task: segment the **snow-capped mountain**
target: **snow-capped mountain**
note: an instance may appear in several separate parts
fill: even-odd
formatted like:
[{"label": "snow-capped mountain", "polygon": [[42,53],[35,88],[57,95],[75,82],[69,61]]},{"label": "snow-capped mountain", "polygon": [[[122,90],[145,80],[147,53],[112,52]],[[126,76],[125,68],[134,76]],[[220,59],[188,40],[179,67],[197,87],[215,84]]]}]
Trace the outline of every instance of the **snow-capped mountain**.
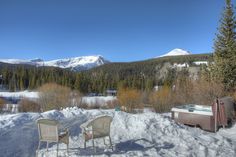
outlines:
[{"label": "snow-capped mountain", "polygon": [[187,51],[182,49],[177,48],[175,49],[174,49],[167,53],[163,55],[159,56],[160,57],[173,56],[186,55],[190,55],[191,53]]},{"label": "snow-capped mountain", "polygon": [[89,69],[102,65],[106,63],[108,63],[108,61],[103,58],[103,57],[99,55],[97,56],[87,56],[79,57],[64,59],[55,60],[43,62],[44,65],[42,66],[51,66],[63,68],[69,68],[76,71],[85,70]]},{"label": "snow-capped mountain", "polygon": [[99,55],[96,56],[86,56],[63,59],[60,59],[48,61],[44,61],[40,59],[25,60],[15,59],[0,59],[0,62],[11,64],[25,64],[39,66],[50,66],[69,69],[76,71],[78,71],[90,69],[104,64],[110,62],[106,60],[101,56]]},{"label": "snow-capped mountain", "polygon": [[0,59],[0,62],[11,64],[33,64],[33,61],[29,60],[15,59]]}]

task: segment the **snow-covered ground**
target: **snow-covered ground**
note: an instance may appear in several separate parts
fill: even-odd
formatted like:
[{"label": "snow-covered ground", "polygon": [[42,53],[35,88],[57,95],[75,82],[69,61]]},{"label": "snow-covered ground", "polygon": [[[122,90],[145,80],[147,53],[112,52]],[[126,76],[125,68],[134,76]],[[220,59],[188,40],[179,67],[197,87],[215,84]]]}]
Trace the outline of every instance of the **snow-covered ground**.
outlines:
[{"label": "snow-covered ground", "polygon": [[88,104],[89,106],[93,106],[97,105],[102,106],[106,106],[107,104],[107,103],[117,100],[117,98],[113,96],[100,96],[88,97],[86,96],[82,98],[82,103]]},{"label": "snow-covered ground", "polygon": [[[73,157],[80,156],[151,156],[166,156],[170,157],[181,156],[197,156],[201,157],[208,156],[236,157],[236,124],[231,128],[225,129],[221,129],[216,133],[211,133],[203,131],[197,128],[188,127],[174,122],[170,117],[170,113],[164,114],[160,114],[149,112],[138,114],[131,114],[120,111],[108,110],[83,110],[75,107],[73,108],[68,108],[61,111],[54,110],[42,113],[23,113],[8,115],[0,115],[0,156],[7,157],[31,157],[35,156],[35,152],[38,144],[38,136],[36,120],[40,118],[49,118],[59,120],[63,128],[68,127],[70,132],[69,155],[66,154],[66,147],[63,143],[59,145],[59,156],[69,156]],[[96,154],[92,149],[92,144],[88,142],[88,147],[85,151],[83,147],[83,138],[82,140],[80,125],[88,120],[100,115],[109,115],[113,117],[111,128],[111,136],[113,145],[115,149],[113,151],[103,144],[103,140],[99,139],[94,142],[97,149]],[[49,147],[49,151],[47,152],[44,145],[42,149],[38,152],[40,157],[47,157],[56,156],[56,144],[51,144]]]},{"label": "snow-covered ground", "polygon": [[[37,99],[39,97],[39,93],[35,91],[29,91],[25,90],[27,91],[11,92],[0,92],[0,97],[11,98],[24,98]],[[85,103],[92,106],[93,105],[98,105],[96,104],[102,105],[100,106],[106,105],[107,102],[116,100],[116,97],[112,96],[95,96],[91,97],[87,96],[83,96],[85,97],[82,97],[82,103]]]},{"label": "snow-covered ground", "polygon": [[14,98],[38,98],[38,92],[30,91],[29,91],[25,90],[27,91],[12,92],[0,92],[0,97],[4,97],[9,98],[7,97]]}]

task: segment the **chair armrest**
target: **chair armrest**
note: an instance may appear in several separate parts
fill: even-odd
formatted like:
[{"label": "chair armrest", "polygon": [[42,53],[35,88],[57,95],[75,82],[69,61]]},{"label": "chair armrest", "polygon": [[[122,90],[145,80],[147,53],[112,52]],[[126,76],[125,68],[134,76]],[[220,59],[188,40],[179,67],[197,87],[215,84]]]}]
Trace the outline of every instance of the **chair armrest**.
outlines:
[{"label": "chair armrest", "polygon": [[92,131],[91,127],[92,127],[90,122],[88,121],[80,125],[80,127],[82,130],[83,131]]},{"label": "chair armrest", "polygon": [[62,135],[67,134],[65,135],[69,134],[69,130],[70,129],[66,128],[64,130],[59,133],[59,135]]},{"label": "chair armrest", "polygon": [[60,132],[59,137],[59,141],[65,143],[65,144],[69,144],[69,131],[67,127],[63,132]]},{"label": "chair armrest", "polygon": [[67,128],[65,128],[65,131],[68,135],[69,133],[69,129]]},{"label": "chair armrest", "polygon": [[87,125],[88,124],[84,123],[80,125],[80,127],[83,131],[87,126]]},{"label": "chair armrest", "polygon": [[86,141],[93,138],[92,127],[88,124],[90,123],[82,123],[84,124],[80,125],[81,130],[82,128],[82,133]]}]

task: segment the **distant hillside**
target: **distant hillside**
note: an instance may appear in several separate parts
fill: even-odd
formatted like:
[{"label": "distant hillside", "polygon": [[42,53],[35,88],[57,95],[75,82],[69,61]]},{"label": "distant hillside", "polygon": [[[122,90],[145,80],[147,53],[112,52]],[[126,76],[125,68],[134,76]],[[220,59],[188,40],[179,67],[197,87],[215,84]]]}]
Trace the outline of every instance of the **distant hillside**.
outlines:
[{"label": "distant hillside", "polygon": [[167,80],[171,78],[175,77],[178,71],[187,70],[192,76],[196,76],[200,70],[200,66],[199,64],[203,63],[204,64],[212,61],[212,54],[199,54],[197,55],[192,55],[170,56],[152,59],[143,61],[126,63],[108,63],[92,69],[80,72],[74,72],[70,70],[56,67],[43,67],[45,66],[38,67],[33,65],[23,64],[12,64],[0,63],[0,75],[2,76],[0,79],[0,83],[8,88],[13,91],[18,90],[30,89],[34,89],[45,83],[51,82],[55,82],[81,91],[84,93],[93,92],[97,92],[102,93],[108,89],[117,89],[118,86],[132,87],[144,90],[151,90],[154,86],[158,84],[163,84]]},{"label": "distant hillside", "polygon": [[150,73],[158,69],[155,68],[162,66],[165,63],[169,63],[173,65],[174,63],[181,64],[186,63],[190,65],[191,66],[200,66],[196,64],[193,63],[200,61],[203,61],[212,62],[213,58],[213,54],[209,53],[207,54],[195,54],[189,55],[173,56],[169,56],[158,58],[151,59],[142,61],[132,62],[127,62],[129,63],[123,62],[111,63],[107,64],[91,69],[85,72],[92,73],[101,71],[106,72],[115,72],[119,73],[130,72],[130,74],[138,72],[145,72]]},{"label": "distant hillside", "polygon": [[143,61],[126,63],[111,63],[107,64],[82,72],[83,75],[89,83],[89,89],[92,91],[96,91],[101,92],[107,89],[116,88],[120,85],[146,90],[152,89],[155,85],[164,83],[167,78],[171,75],[172,78],[176,76],[178,71],[187,70],[189,74],[193,76],[193,77],[197,77],[199,71],[201,66],[199,63],[206,63],[211,62],[213,58],[211,54],[195,54],[197,55],[170,56],[152,59]]}]

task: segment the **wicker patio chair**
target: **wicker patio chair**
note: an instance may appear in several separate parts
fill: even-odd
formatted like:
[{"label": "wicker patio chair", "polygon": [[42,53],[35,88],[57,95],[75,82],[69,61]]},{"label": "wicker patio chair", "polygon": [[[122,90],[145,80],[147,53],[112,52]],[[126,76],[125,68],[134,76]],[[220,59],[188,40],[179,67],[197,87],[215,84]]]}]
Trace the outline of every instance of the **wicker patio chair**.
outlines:
[{"label": "wicker patio chair", "polygon": [[59,142],[64,143],[67,145],[67,152],[68,154],[69,137],[69,132],[67,128],[64,132],[59,133],[58,129],[59,125],[59,122],[55,120],[45,119],[40,119],[37,121],[38,127],[39,139],[39,143],[37,152],[38,152],[40,148],[41,142],[47,142],[47,150],[48,152],[48,147],[49,143],[56,142],[57,144],[57,157],[58,155],[58,148]]},{"label": "wicker patio chair", "polygon": [[96,153],[96,149],[94,145],[94,139],[99,138],[103,138],[104,142],[104,143],[106,146],[105,139],[107,136],[109,139],[110,146],[112,149],[113,150],[110,134],[110,126],[112,121],[112,117],[108,116],[102,116],[90,121],[85,123],[81,125],[82,132],[84,137],[84,148],[86,148],[86,142],[90,140],[92,140],[93,145],[93,149],[94,149]]}]

